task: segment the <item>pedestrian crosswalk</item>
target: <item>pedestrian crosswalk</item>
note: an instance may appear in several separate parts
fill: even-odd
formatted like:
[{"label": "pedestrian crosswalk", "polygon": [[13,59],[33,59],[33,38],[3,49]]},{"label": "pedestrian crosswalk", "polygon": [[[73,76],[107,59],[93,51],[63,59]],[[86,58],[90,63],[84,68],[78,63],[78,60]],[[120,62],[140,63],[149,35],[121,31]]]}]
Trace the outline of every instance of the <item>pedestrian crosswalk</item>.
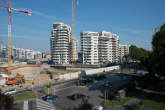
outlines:
[{"label": "pedestrian crosswalk", "polygon": [[28,110],[28,101],[24,101],[23,110]]},{"label": "pedestrian crosswalk", "polygon": [[50,103],[42,100],[40,99],[36,99],[36,110],[56,110],[56,109],[53,104]]}]

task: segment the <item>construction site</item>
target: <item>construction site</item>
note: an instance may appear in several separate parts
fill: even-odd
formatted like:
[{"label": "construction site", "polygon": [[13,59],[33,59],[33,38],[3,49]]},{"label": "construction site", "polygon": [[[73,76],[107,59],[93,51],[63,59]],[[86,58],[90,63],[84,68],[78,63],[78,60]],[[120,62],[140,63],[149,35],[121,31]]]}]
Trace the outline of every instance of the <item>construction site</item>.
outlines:
[{"label": "construction site", "polygon": [[[35,82],[46,82],[51,79],[58,80],[60,74],[64,74],[77,71],[77,70],[72,69],[68,70],[64,69],[56,69],[52,67],[49,66],[51,65],[43,64],[44,65],[36,64],[27,64],[26,62],[23,64],[16,64],[18,65],[12,64],[12,60],[11,55],[12,57],[11,48],[11,32],[12,18],[11,16],[13,11],[14,11],[26,14],[29,16],[31,16],[32,11],[21,9],[16,9],[12,7],[11,6],[11,1],[9,0],[4,0],[4,2],[7,2],[8,6],[0,5],[0,7],[7,9],[8,13],[8,46],[7,50],[8,56],[8,63],[2,64],[0,66],[0,70],[1,76],[0,80],[1,82],[1,86],[5,86],[6,85],[10,86],[23,84],[24,86],[24,88],[27,84],[34,85],[37,83]],[[71,45],[72,46],[70,56],[70,60],[75,60],[76,50],[74,46],[75,45],[74,30],[74,8],[75,2],[76,1],[72,0],[72,38],[70,39],[71,41],[69,45]],[[70,61],[72,62],[72,65],[74,65],[74,61]]]}]

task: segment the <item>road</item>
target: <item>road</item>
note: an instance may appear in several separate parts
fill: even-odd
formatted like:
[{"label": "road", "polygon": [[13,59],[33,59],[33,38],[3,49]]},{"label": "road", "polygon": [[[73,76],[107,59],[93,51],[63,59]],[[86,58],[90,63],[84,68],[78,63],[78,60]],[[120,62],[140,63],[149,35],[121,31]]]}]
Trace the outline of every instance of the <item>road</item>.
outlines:
[{"label": "road", "polygon": [[102,85],[106,79],[112,83],[112,87],[111,89],[112,91],[115,90],[120,87],[120,86],[128,81],[128,78],[121,78],[121,77],[114,74],[107,74],[107,78],[104,80],[99,81],[88,85],[84,87],[77,87],[75,86],[75,82],[67,83],[59,85],[54,86],[53,89],[53,93],[58,96],[59,96],[59,99],[55,101],[53,101],[53,104],[56,106],[57,110],[62,110],[64,109],[78,107],[82,100],[81,99],[79,100],[73,101],[68,97],[76,93],[81,93],[90,97],[88,101],[90,101],[88,102],[94,105],[94,106],[99,105],[104,101],[104,97],[103,99],[105,87],[102,86]]},{"label": "road", "polygon": [[[71,100],[69,96],[73,95],[75,93],[81,93],[85,95],[89,96],[89,97],[88,101],[95,106],[97,105],[101,105],[103,103],[104,99],[104,92],[106,88],[102,86],[102,85],[106,79],[112,83],[112,88],[110,88],[112,91],[116,89],[129,80],[129,78],[123,78],[114,74],[108,73],[107,74],[107,78],[103,80],[90,84],[84,87],[77,87],[76,84],[76,80],[69,81],[56,84],[51,86],[52,90],[52,94],[54,94],[58,96],[58,99],[56,100],[51,100],[46,102],[39,99],[44,95],[41,91],[42,88],[35,88],[34,90],[36,94],[38,99],[36,100],[29,101],[28,104],[28,109],[23,109],[26,110],[35,110],[36,107],[41,106],[38,110],[45,110],[41,108],[45,108],[46,107],[42,107],[43,105],[48,106],[47,108],[56,108],[56,110],[62,110],[70,108],[72,109],[79,106],[79,103],[80,105],[82,101],[83,100],[79,99],[75,101]],[[26,105],[24,104],[27,104],[27,102],[25,103],[21,103],[20,101],[20,106],[22,107]],[[38,104],[38,102],[41,103],[43,104]],[[20,110],[22,110],[21,108]]]}]

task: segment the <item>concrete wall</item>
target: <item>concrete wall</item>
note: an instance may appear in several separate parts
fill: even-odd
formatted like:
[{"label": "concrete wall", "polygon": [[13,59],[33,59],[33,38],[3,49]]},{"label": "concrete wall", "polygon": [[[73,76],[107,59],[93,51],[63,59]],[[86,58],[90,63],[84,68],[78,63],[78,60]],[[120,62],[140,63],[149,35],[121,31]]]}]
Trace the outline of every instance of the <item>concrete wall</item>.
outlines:
[{"label": "concrete wall", "polygon": [[[85,70],[83,72],[87,75],[91,75],[99,73],[106,72],[118,69],[120,69],[120,66],[113,66],[109,67],[95,69]],[[59,75],[59,79],[61,80],[65,80],[76,79],[80,76],[81,72],[75,72],[73,73],[63,74]]]}]

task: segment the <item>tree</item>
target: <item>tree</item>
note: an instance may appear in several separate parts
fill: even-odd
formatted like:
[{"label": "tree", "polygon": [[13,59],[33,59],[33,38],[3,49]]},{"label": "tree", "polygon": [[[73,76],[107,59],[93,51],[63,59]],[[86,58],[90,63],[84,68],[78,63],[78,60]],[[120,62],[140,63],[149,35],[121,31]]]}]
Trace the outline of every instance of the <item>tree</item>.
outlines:
[{"label": "tree", "polygon": [[15,110],[14,103],[14,102],[13,98],[7,95],[2,94],[0,89],[0,110]]},{"label": "tree", "polygon": [[76,110],[92,110],[93,109],[93,105],[89,103],[87,99],[83,99],[81,104],[80,104],[78,109]]},{"label": "tree", "polygon": [[165,77],[165,66],[164,68],[165,62],[165,24],[161,26],[160,30],[153,35],[152,42],[152,46],[153,52],[151,56],[151,61],[149,62],[150,72],[154,74],[156,74],[160,77],[159,78],[163,77],[161,76]]},{"label": "tree", "polygon": [[129,54],[129,58],[130,56],[132,60],[137,60],[141,61],[142,65],[145,61],[146,63],[146,61],[150,55],[151,53],[151,52],[142,48],[139,48],[134,45],[131,45],[129,50],[130,50]]},{"label": "tree", "polygon": [[138,56],[139,52],[138,54],[138,49],[135,45],[131,45],[129,49],[130,50],[129,55],[132,59],[133,60],[138,60],[139,54]]}]

